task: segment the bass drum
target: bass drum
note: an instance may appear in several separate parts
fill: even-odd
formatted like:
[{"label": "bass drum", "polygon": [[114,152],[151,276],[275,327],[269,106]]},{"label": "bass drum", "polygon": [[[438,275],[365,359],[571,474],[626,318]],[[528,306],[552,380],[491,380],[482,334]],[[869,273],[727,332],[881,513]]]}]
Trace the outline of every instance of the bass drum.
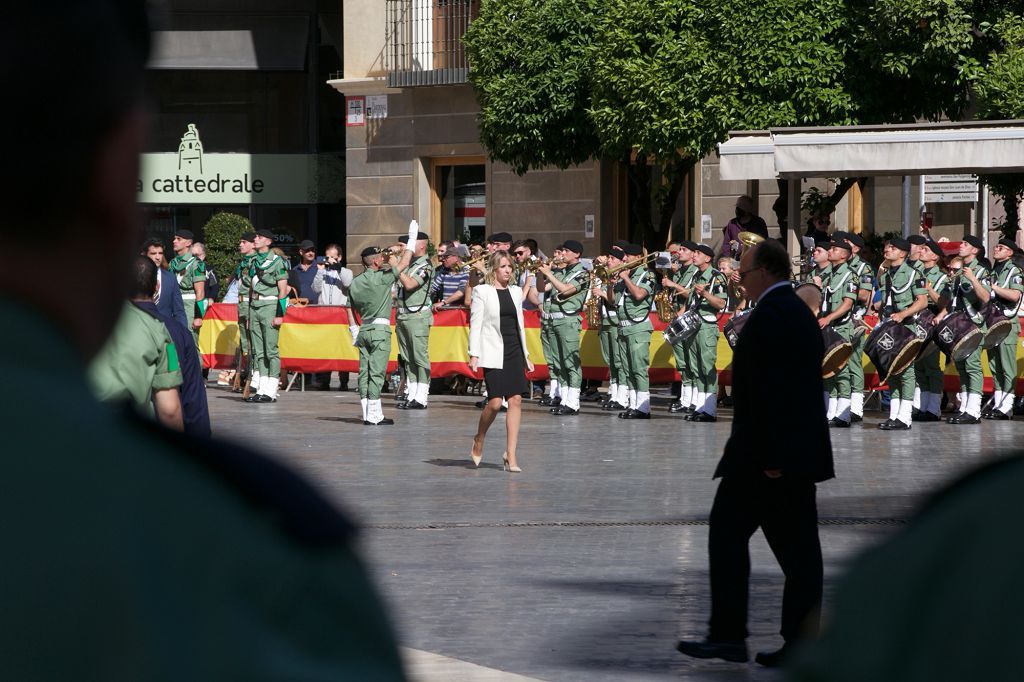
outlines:
[{"label": "bass drum", "polygon": [[918,357],[919,359],[928,357],[936,353],[938,349],[936,345],[933,341],[935,314],[927,308],[918,313],[915,323],[916,327],[915,332],[918,338],[922,340],[923,345]]},{"label": "bass drum", "polygon": [[982,343],[984,336],[980,328],[970,320],[966,312],[961,311],[947,316],[934,327],[932,339],[936,346],[952,361],[960,361],[965,359],[973,353]]},{"label": "bass drum", "polygon": [[853,353],[853,345],[830,327],[823,327],[822,331],[825,353],[822,364],[822,378],[830,378],[840,371],[850,359]]},{"label": "bass drum", "polygon": [[697,332],[703,322],[699,314],[696,310],[688,310],[682,315],[675,318],[663,332],[663,336],[669,344],[674,345],[681,343],[694,336]]},{"label": "bass drum", "polygon": [[726,340],[731,349],[735,349],[738,343],[743,327],[747,321],[752,311],[742,311],[734,314],[730,320],[724,325],[723,330]]},{"label": "bass drum", "polygon": [[916,359],[923,343],[916,333],[909,328],[892,320],[887,320],[876,325],[869,336],[865,345],[865,353],[876,369],[880,381],[885,381],[891,374],[899,374],[906,370]]},{"label": "bass drum", "polygon": [[984,337],[981,345],[987,349],[991,349],[1001,344],[1006,338],[1012,330],[1012,323],[1010,319],[1006,317],[998,304],[991,301],[982,308],[981,312],[984,318],[987,329],[984,333]]}]

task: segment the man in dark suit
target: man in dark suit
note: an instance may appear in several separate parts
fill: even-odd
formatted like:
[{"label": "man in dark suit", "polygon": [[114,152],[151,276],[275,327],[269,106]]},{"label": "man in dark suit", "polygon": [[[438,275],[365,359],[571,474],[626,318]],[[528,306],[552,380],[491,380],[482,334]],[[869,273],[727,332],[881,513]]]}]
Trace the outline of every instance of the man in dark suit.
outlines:
[{"label": "man in dark suit", "polygon": [[176,278],[164,265],[164,245],[158,238],[150,238],[143,245],[141,255],[150,259],[158,267],[159,287],[156,302],[156,306],[161,314],[181,324],[186,330],[190,330],[185,314],[183,302]]},{"label": "man in dark suit", "polygon": [[[824,406],[821,370],[824,348],[821,331],[809,307],[795,295],[790,284],[790,258],[779,242],[769,239],[744,253],[739,273],[750,300],[758,302],[740,336],[733,358],[733,394],[735,414],[731,434],[714,475],[722,478],[710,514],[709,548],[712,611],[707,638],[702,641],[680,641],[676,649],[689,656],[747,662],[746,629],[750,564],[748,542],[760,526],[785,575],[781,632],[786,644],[777,651],[757,654],[756,661],[767,666],[778,666],[796,640],[816,633],[823,580],[823,566],[817,526],[816,483],[834,477],[831,447]],[[787,406],[783,412],[770,407],[779,404]],[[785,434],[789,437],[775,438],[772,434]]]}]

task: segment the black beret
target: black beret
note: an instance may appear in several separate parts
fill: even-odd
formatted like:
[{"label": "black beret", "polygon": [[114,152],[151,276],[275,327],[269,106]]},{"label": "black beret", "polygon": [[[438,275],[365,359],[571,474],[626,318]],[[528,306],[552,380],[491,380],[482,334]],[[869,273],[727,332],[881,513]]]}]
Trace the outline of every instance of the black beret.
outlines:
[{"label": "black beret", "polygon": [[979,238],[975,236],[971,235],[965,235],[962,241],[966,242],[972,246],[981,250],[984,251],[984,245],[983,241]]},{"label": "black beret", "polygon": [[583,254],[584,250],[582,245],[579,241],[575,240],[567,240],[564,244],[564,249],[572,251],[578,254]]},{"label": "black beret", "polygon": [[642,255],[643,249],[640,245],[631,243],[627,243],[623,248],[624,253],[627,255]]},{"label": "black beret", "polygon": [[821,248],[826,250],[831,247],[832,241],[830,240],[817,240],[815,243],[815,248]]},{"label": "black beret", "polygon": [[934,253],[940,258],[944,258],[944,253],[941,247],[936,242],[929,240],[925,246]]},{"label": "black beret", "polygon": [[861,235],[854,233],[852,233],[847,236],[848,241],[855,246],[859,248],[863,248],[865,246],[865,242]]},{"label": "black beret", "polygon": [[256,229],[256,235],[262,237],[273,240],[274,236],[273,232],[267,229]]},{"label": "black beret", "polygon": [[830,248],[841,248],[848,251],[852,252],[852,248],[848,240],[844,238],[834,239],[830,244]]},{"label": "black beret", "polygon": [[380,253],[380,249],[375,246],[371,246],[364,249],[361,253],[361,257],[364,258]]},{"label": "black beret", "polygon": [[242,241],[253,242],[256,236],[256,232],[243,232],[239,239]]},{"label": "black beret", "polygon": [[622,247],[617,245],[613,245],[610,250],[610,255],[620,259],[620,260],[625,253]]},{"label": "black beret", "polygon": [[1016,253],[1020,253],[1021,251],[1020,247],[1012,240],[1006,238],[1002,238],[998,240],[998,244],[1009,248]]},{"label": "black beret", "polygon": [[299,245],[299,250],[302,251],[313,249],[315,249],[315,244],[310,240],[302,240]]},{"label": "black beret", "polygon": [[194,236],[193,232],[187,229],[180,229],[175,231],[175,236],[185,239],[193,240]]},{"label": "black beret", "polygon": [[889,240],[890,245],[905,252],[909,252],[910,248],[909,241],[901,237],[896,237]]},{"label": "black beret", "polygon": [[705,244],[695,244],[693,251],[694,250],[703,253],[708,256],[714,259],[714,253],[713,249],[709,246]]},{"label": "black beret", "polygon": [[630,243],[626,240],[615,240],[617,241],[613,242],[613,247],[617,247],[621,250],[622,249],[627,245]]},{"label": "black beret", "polygon": [[697,245],[694,241],[685,240],[680,242],[680,246],[687,249],[692,251],[697,249]]},{"label": "black beret", "polygon": [[506,232],[500,232],[491,235],[487,240],[488,243],[510,243],[514,241],[512,236]]},{"label": "black beret", "polygon": [[929,240],[922,235],[912,235],[908,237],[907,241],[911,244],[920,246],[926,244]]},{"label": "black beret", "polygon": [[849,232],[840,230],[835,230],[837,231],[832,232],[831,236],[833,241],[837,239],[842,239],[847,240],[851,237]]}]

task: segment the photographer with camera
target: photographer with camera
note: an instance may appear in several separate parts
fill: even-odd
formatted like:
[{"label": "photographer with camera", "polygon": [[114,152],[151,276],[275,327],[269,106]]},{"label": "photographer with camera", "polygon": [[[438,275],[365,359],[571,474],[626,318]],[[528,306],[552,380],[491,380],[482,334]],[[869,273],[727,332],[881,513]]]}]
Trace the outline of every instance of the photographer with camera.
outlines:
[{"label": "photographer with camera", "polygon": [[[318,301],[319,305],[334,305],[349,308],[349,288],[353,280],[353,274],[351,270],[344,266],[344,260],[339,244],[331,243],[324,250],[324,258],[317,258],[317,271],[312,283],[312,290],[317,293],[319,297]],[[330,383],[331,373],[318,374],[318,383],[321,390],[328,390]],[[340,390],[348,390],[348,372],[339,372]]]}]

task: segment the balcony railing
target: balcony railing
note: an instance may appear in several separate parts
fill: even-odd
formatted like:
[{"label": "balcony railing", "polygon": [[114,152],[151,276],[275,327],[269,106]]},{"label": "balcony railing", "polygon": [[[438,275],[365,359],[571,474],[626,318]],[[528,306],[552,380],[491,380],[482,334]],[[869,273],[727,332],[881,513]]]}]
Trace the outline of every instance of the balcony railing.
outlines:
[{"label": "balcony railing", "polygon": [[385,49],[388,87],[397,88],[417,86],[458,84],[467,82],[469,70],[467,58],[461,41],[470,23],[478,14],[479,0],[387,0],[387,33]]}]

